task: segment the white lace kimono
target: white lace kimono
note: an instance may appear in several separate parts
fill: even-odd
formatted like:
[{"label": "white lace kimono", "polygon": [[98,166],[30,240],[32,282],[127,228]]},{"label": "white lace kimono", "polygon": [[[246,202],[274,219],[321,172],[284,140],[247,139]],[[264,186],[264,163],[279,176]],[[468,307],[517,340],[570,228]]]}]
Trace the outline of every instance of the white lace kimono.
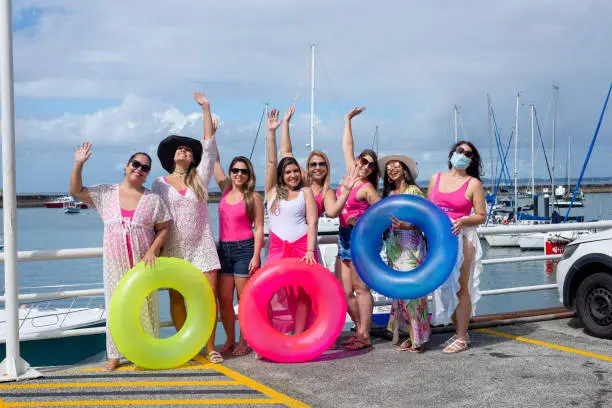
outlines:
[{"label": "white lace kimono", "polygon": [[[194,192],[189,187],[184,196],[165,181],[162,176],[154,180],[151,189],[154,193],[159,194],[167,205],[172,217],[170,231],[166,245],[167,256],[183,259],[191,263],[201,271],[206,272],[220,269],[220,263],[211,226],[207,200],[199,202]],[[203,141],[203,150],[202,159],[197,169],[202,184],[206,190],[213,175],[216,154],[214,139]]]},{"label": "white lace kimono", "polygon": [[[131,222],[127,221],[125,227],[121,212],[117,184],[103,184],[87,187],[95,207],[104,222],[103,255],[103,275],[105,294],[105,304],[108,309],[115,288],[125,273],[131,269],[127,246],[127,234],[130,238],[133,255],[133,264],[137,264],[151,246],[155,237],[154,225],[170,220],[170,214],[160,197],[146,189],[136,208]],[[154,336],[159,337],[159,326],[157,292],[146,298],[141,311],[141,322],[146,332]],[[107,327],[106,338],[108,358],[120,358],[121,355],[111,337],[107,312]]]}]

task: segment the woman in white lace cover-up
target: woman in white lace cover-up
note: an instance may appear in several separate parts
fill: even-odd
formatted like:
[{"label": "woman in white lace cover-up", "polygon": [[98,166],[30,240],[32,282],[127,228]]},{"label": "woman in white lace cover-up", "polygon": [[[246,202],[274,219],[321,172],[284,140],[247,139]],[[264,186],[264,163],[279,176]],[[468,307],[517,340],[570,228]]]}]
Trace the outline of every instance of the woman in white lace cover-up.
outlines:
[{"label": "woman in white lace cover-up", "polygon": [[[169,172],[169,176],[155,178],[151,190],[161,196],[172,214],[170,233],[162,254],[183,259],[191,263],[206,275],[217,297],[217,271],[221,267],[210,222],[208,206],[207,189],[213,174],[216,155],[216,147],[214,143],[212,117],[208,100],[200,92],[193,95],[203,109],[204,137],[202,144],[197,139],[173,135],[163,140],[158,147],[158,156],[165,170]],[[170,312],[176,331],[181,329],[186,319],[186,310],[183,297],[176,291],[170,289]],[[206,346],[206,355],[213,364],[223,362],[222,356],[214,349],[215,328]]]},{"label": "woman in white lace cover-up", "polygon": [[[108,308],[115,289],[123,275],[141,260],[149,265],[153,264],[167,238],[170,215],[164,203],[159,196],[142,187],[151,167],[151,158],[146,153],[135,153],[129,158],[125,171],[125,178],[121,184],[102,184],[83,188],[81,175],[83,166],[91,154],[91,144],[85,143],[76,148],[76,158],[70,181],[70,194],[82,201],[94,205],[104,222],[103,267],[103,277],[105,293],[105,303]],[[153,336],[159,336],[159,326],[157,292],[147,297],[141,310],[141,322],[146,332]],[[104,366],[104,370],[114,370],[119,364],[121,355],[111,336],[107,314],[107,324],[106,341],[108,362]]]}]

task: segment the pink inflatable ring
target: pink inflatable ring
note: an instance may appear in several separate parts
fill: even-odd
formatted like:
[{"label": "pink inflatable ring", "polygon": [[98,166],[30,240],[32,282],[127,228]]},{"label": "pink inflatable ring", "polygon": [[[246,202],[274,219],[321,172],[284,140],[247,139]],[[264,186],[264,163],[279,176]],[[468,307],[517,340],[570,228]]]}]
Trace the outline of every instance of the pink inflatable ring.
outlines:
[{"label": "pink inflatable ring", "polygon": [[[241,331],[246,341],[259,355],[275,362],[290,363],[305,362],[314,359],[330,348],[341,333],[344,327],[347,310],[343,289],[333,274],[320,264],[308,265],[297,258],[285,258],[266,265],[249,280],[242,294],[239,305],[239,322]],[[300,287],[306,291],[316,305],[317,315],[312,325],[304,332],[298,335],[286,335],[273,328],[268,316],[268,305],[273,295],[282,288],[288,286]]]}]

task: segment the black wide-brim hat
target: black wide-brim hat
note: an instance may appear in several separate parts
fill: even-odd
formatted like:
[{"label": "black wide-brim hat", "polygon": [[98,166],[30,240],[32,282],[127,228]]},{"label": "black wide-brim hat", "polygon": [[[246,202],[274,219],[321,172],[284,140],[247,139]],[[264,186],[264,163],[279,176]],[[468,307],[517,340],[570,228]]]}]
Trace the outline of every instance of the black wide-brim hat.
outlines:
[{"label": "black wide-brim hat", "polygon": [[191,148],[194,160],[193,167],[197,167],[201,161],[203,148],[200,141],[192,138],[175,135],[170,135],[159,143],[157,154],[163,168],[171,174],[174,169],[175,164],[174,159],[175,153],[179,146],[187,146]]}]

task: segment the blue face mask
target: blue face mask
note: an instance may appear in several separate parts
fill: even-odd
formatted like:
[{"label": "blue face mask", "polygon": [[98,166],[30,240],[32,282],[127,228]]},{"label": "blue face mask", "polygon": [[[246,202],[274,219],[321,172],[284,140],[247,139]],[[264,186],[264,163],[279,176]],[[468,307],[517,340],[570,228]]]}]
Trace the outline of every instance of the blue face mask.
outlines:
[{"label": "blue face mask", "polygon": [[450,160],[451,164],[455,169],[459,170],[463,170],[467,169],[471,161],[471,160],[464,155],[456,152],[454,152]]}]

